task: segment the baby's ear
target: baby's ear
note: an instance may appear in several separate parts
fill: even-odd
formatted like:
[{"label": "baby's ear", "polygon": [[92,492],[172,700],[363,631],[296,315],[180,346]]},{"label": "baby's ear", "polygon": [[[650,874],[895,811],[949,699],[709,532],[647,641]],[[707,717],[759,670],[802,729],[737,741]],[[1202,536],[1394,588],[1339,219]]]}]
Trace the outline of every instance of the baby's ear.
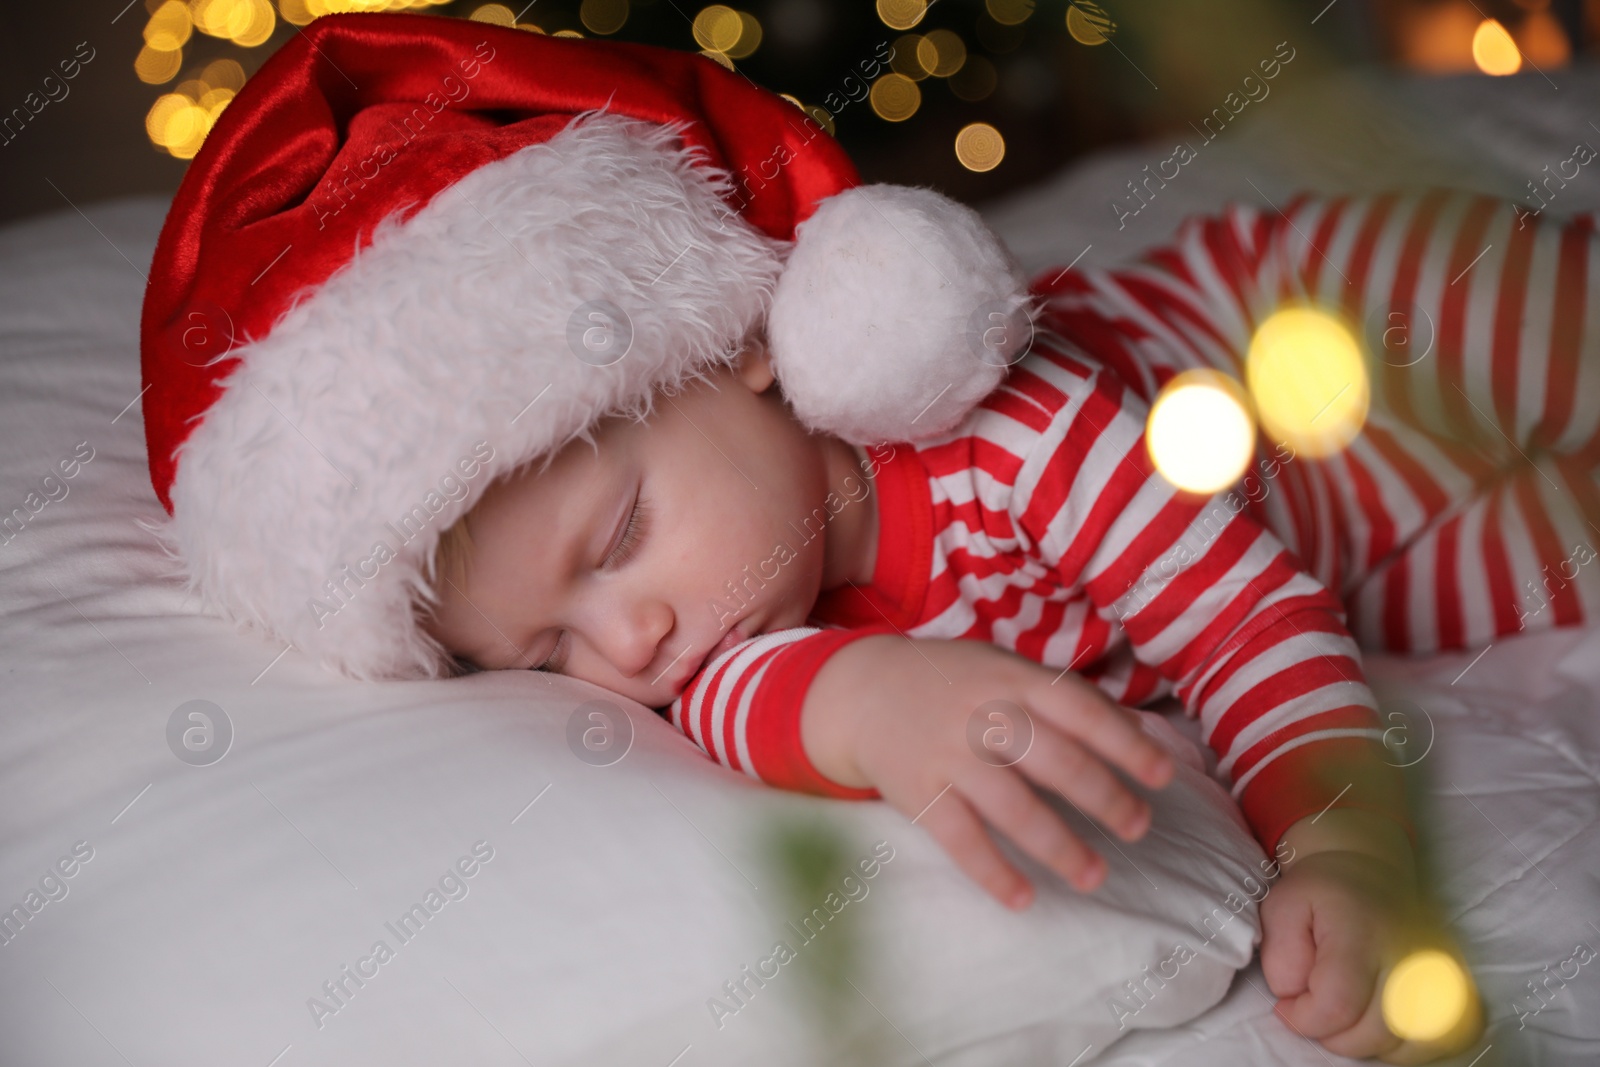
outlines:
[{"label": "baby's ear", "polygon": [[757,333],[747,340],[735,366],[736,375],[753,393],[760,394],[766,392],[776,381],[771,354],[763,334]]}]

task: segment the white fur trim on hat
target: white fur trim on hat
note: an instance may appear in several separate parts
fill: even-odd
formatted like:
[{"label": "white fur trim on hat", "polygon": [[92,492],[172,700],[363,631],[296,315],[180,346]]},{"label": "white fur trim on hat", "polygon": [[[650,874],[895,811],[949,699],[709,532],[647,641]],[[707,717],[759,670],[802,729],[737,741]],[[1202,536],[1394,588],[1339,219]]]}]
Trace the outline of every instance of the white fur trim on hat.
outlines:
[{"label": "white fur trim on hat", "polygon": [[695,161],[702,149],[678,146],[678,124],[659,125],[603,112],[584,112],[555,137],[475,170],[404,221],[392,215],[376,228],[369,245],[281,316],[267,337],[249,340],[229,354],[242,360],[178,454],[173,518],[157,532],[186,565],[188,585],[208,610],[296,647],[334,669],[359,678],[437,676],[447,672],[448,655],[418,624],[413,605],[430,599],[428,564],[440,534],[473,504],[490,481],[587,433],[604,414],[647,414],[657,387],[679,388],[732,359],[768,307],[788,245],[758,232],[723,203],[731,188],[726,172]]},{"label": "white fur trim on hat", "polygon": [[798,418],[814,431],[826,431],[858,445],[929,439],[953,429],[1031,347],[1037,310],[1015,258],[974,210],[930,189],[882,184],[849,188],[820,203],[812,216],[800,225],[768,316],[768,338],[778,379]]}]

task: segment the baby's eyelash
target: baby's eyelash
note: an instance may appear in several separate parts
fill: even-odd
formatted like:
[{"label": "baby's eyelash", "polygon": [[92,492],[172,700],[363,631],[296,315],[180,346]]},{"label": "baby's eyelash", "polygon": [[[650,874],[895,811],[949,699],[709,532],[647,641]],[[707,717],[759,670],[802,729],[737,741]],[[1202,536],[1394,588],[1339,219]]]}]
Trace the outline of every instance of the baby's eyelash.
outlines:
[{"label": "baby's eyelash", "polygon": [[[622,536],[617,547],[605,562],[606,566],[616,567],[624,565],[635,555],[649,528],[651,515],[649,503],[641,496],[637,497]],[[559,669],[554,666],[560,659],[569,635],[568,631],[562,631],[550,654],[545,661],[532,669],[540,671],[550,671]]]},{"label": "baby's eyelash", "polygon": [[641,495],[636,500],[622,537],[616,549],[606,562],[608,566],[616,567],[625,564],[634,556],[648,529],[651,516],[649,504]]},{"label": "baby's eyelash", "polygon": [[530,669],[538,671],[551,671],[555,669],[553,665],[557,663],[559,657],[569,636],[568,631],[563,631],[558,635],[558,639],[549,656],[542,663]]}]

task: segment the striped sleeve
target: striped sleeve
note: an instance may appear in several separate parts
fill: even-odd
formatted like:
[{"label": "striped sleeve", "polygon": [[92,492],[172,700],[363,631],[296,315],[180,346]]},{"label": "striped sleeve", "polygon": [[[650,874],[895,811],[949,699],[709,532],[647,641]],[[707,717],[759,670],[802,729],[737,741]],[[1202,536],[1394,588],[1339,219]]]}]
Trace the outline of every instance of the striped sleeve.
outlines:
[{"label": "striped sleeve", "polygon": [[844,799],[871,799],[880,796],[875,789],[848,788],[819,773],[803,749],[800,726],[805,697],[813,678],[832,654],[854,640],[889,629],[885,627],[843,628],[794,627],[758,635],[731,648],[708,663],[669,707],[668,719],[712,759],[776,788]]},{"label": "striped sleeve", "polygon": [[1017,474],[1011,505],[1013,519],[1066,587],[1084,591],[1102,620],[1125,631],[1135,658],[1171,681],[1174,694],[1198,721],[1254,833],[1270,853],[1288,826],[1333,804],[1382,812],[1407,826],[1399,773],[1384,760],[1375,698],[1362,676],[1359,649],[1343,623],[1342,605],[1309,574],[1276,536],[1223,496],[1182,493],[1153,469],[1145,445],[1146,402],[1112,371],[1065,343],[1014,370],[1008,384],[1046,415],[1037,444]]}]

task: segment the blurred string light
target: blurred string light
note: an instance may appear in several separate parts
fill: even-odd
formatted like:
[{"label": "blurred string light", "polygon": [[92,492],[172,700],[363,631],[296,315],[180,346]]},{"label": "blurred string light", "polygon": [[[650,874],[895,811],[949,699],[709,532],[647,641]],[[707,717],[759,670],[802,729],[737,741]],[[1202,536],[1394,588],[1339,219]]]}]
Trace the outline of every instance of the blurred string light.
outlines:
[{"label": "blurred string light", "polygon": [[[516,16],[507,5],[496,3],[490,3],[479,6],[468,15],[468,20],[543,34],[547,31],[532,23],[520,23],[516,21]],[[583,36],[577,30],[557,31],[556,36]],[[627,0],[616,0],[623,5],[622,19],[627,18]],[[449,0],[432,0],[437,3],[449,2]]]},{"label": "blurred string light", "polygon": [[146,115],[146,131],[152,143],[178,158],[192,158],[219,115],[244,83],[245,74],[241,65],[231,58],[222,58],[209,63],[197,77],[185,81],[156,100]]},{"label": "blurred string light", "polygon": [[1523,13],[1504,21],[1488,18],[1476,0],[1437,0],[1433,3],[1400,9],[1396,46],[1400,62],[1410,68],[1434,74],[1477,72],[1499,75],[1513,73],[1525,66],[1544,70],[1569,64],[1573,46],[1564,27],[1551,9],[1550,0],[1516,0]]},{"label": "blurred string light", "polygon": [[1433,949],[1416,952],[1401,960],[1392,970],[1384,983],[1381,1005],[1384,1021],[1396,1036],[1412,1041],[1433,1041],[1443,1037],[1463,1022],[1472,1007],[1473,990],[1470,981],[1462,967],[1449,954]]},{"label": "blurred string light", "polygon": [[938,29],[926,34],[917,44],[916,57],[918,65],[930,75],[941,78],[950,78],[960,70],[966,61],[967,53],[965,42],[955,32],[945,29]]},{"label": "blurred string light", "polygon": [[[148,19],[142,33],[144,43],[133,62],[135,74],[146,85],[164,85],[178,78],[184,66],[184,49],[194,45],[197,34],[222,40],[242,48],[255,48],[269,41],[281,20],[295,26],[305,25],[321,15],[338,12],[395,10],[439,5],[450,0],[280,0],[276,8],[266,0],[144,0]],[[146,132],[152,144],[177,158],[192,159],[220,114],[244,83],[243,67],[234,59],[218,59],[155,100],[145,117]]]},{"label": "blurred string light", "polygon": [[977,122],[966,125],[957,135],[955,141],[955,150],[958,161],[969,170],[976,172],[987,172],[998,166],[1005,154],[1005,140],[997,129],[988,123]]},{"label": "blurred string light", "polygon": [[488,3],[480,6],[472,11],[468,16],[469,21],[478,21],[488,24],[509,27],[513,27],[516,23],[515,15],[508,6],[497,3]]},{"label": "blurred string light", "polygon": [[1075,0],[1067,6],[1065,21],[1068,32],[1077,42],[1091,46],[1102,44],[1109,40],[1115,32],[1115,24],[1101,7],[1087,0]]},{"label": "blurred string light", "polygon": [[1510,34],[1498,20],[1488,17],[1481,22],[1474,33],[1472,44],[1472,57],[1481,71],[1492,75],[1510,75],[1521,69],[1522,56]]},{"label": "blurred string light", "polygon": [[195,27],[207,35],[228,40],[242,47],[255,47],[267,42],[276,26],[276,13],[267,0],[191,0],[190,11]]},{"label": "blurred string light", "polygon": [[[144,45],[134,63],[136,73],[146,84],[159,85],[173,81],[183,68],[185,50],[199,33],[249,49],[268,42],[280,21],[299,28],[326,14],[406,10],[446,5],[452,0],[278,0],[276,7],[267,0],[144,0],[149,19],[144,31]],[[875,80],[869,92],[870,110],[885,122],[903,122],[915,116],[923,101],[918,83],[929,78],[945,79],[956,98],[972,103],[990,97],[1000,81],[993,61],[971,54],[959,33],[939,28],[925,34],[905,34],[897,43],[891,70]],[[188,77],[176,89],[157,98],[145,117],[151,143],[178,158],[192,159],[223,108],[243,84],[242,68],[232,60],[231,74],[220,79],[208,73]],[[703,54],[729,69],[758,49],[765,34],[761,22],[751,14],[719,3],[702,8],[692,20],[692,33]],[[999,131],[985,122],[966,125],[955,137],[955,154],[964,167],[979,172],[994,169],[1005,156],[1005,142]],[[578,16],[585,30],[598,36],[618,33],[628,22],[631,0],[580,0]],[[890,28],[907,30],[921,23],[931,7],[928,0],[875,0],[878,16]],[[547,32],[535,24],[520,21],[507,3],[484,3],[471,10],[467,19],[539,33]],[[985,0],[985,12],[998,25],[1014,28],[1033,14],[1035,0]],[[829,111],[781,94],[834,135],[834,120]],[[581,37],[583,32],[568,29],[553,35]]]},{"label": "blurred string light", "polygon": [[876,11],[881,21],[889,28],[899,30],[908,30],[916,26],[927,13],[928,7],[926,0],[876,0]]},{"label": "blurred string light", "polygon": [[1344,449],[1363,428],[1370,400],[1366,361],[1359,343],[1339,319],[1311,306],[1288,306],[1273,313],[1255,330],[1246,359],[1246,387],[1225,371],[1197,367],[1174,376],[1160,389],[1147,417],[1146,446],[1153,465],[1171,484],[1190,492],[1211,494],[1233,483],[1244,472],[1254,453],[1257,422],[1266,434],[1308,456],[1321,459]]},{"label": "blurred string light", "polygon": [[916,80],[895,71],[876,78],[871,88],[869,98],[871,109],[882,119],[892,122],[900,122],[911,118],[921,105],[921,92]]},{"label": "blurred string light", "polygon": [[[691,29],[695,40],[701,47],[701,53],[730,70],[735,70],[734,60],[746,58],[758,49],[765,37],[764,27],[758,19],[749,13],[718,4],[702,8],[692,21]],[[807,114],[832,137],[836,131],[833,116],[824,108],[807,104],[790,94],[778,94]],[[585,4],[606,2],[606,0],[584,0]]]},{"label": "blurred string light", "polygon": [[743,59],[754,53],[761,43],[763,32],[760,22],[751,14],[718,4],[713,4],[702,9],[693,19],[692,28],[694,39],[710,57],[717,60],[719,55],[729,60]]},{"label": "blurred string light", "polygon": [[[894,41],[890,71],[875,79],[869,93],[869,107],[881,120],[901,123],[913,117],[922,105],[921,82],[929,78],[948,79],[953,95],[971,103],[991,95],[999,79],[991,62],[981,57],[969,57],[966,42],[950,29],[934,29],[925,34],[905,33]],[[1004,156],[1004,141],[998,130],[985,123],[972,123],[960,130],[953,145],[957,159],[966,169],[981,172],[993,169]],[[876,11],[881,21],[891,29],[909,29],[921,22],[929,7],[925,0],[876,0]],[[1032,0],[987,0],[991,11],[997,7],[1010,17],[1026,18],[1032,11]]]},{"label": "blurred string light", "polygon": [[[622,29],[630,14],[629,0],[582,0],[579,12],[579,19],[590,32],[602,36],[614,34]],[[759,23],[757,27],[759,42]]]},{"label": "blurred string light", "polygon": [[329,14],[353,12],[373,12],[396,11],[442,5],[452,0],[279,0],[278,7],[283,20],[298,26],[305,26],[316,18]]},{"label": "blurred string light", "polygon": [[1033,13],[1035,6],[1033,0],[985,0],[985,7],[989,15],[995,22],[1008,26],[1019,25],[1027,20]]},{"label": "blurred string light", "polygon": [[811,116],[831,136],[835,136],[836,128],[832,116],[827,110],[819,106],[806,105],[796,97],[787,93],[780,93],[780,97],[786,100]]},{"label": "blurred string light", "polygon": [[1370,388],[1363,351],[1345,325],[1330,314],[1308,306],[1290,306],[1274,312],[1255,330],[1246,359],[1246,379],[1263,431],[1311,457],[1327,457],[1345,448],[1362,429],[1370,403]]},{"label": "blurred string light", "polygon": [[1153,466],[1172,484],[1186,491],[1210,495],[1235,482],[1249,464],[1254,453],[1255,427],[1246,392],[1231,375],[1209,368],[1194,368],[1172,377],[1159,392],[1147,416],[1146,447]]}]

